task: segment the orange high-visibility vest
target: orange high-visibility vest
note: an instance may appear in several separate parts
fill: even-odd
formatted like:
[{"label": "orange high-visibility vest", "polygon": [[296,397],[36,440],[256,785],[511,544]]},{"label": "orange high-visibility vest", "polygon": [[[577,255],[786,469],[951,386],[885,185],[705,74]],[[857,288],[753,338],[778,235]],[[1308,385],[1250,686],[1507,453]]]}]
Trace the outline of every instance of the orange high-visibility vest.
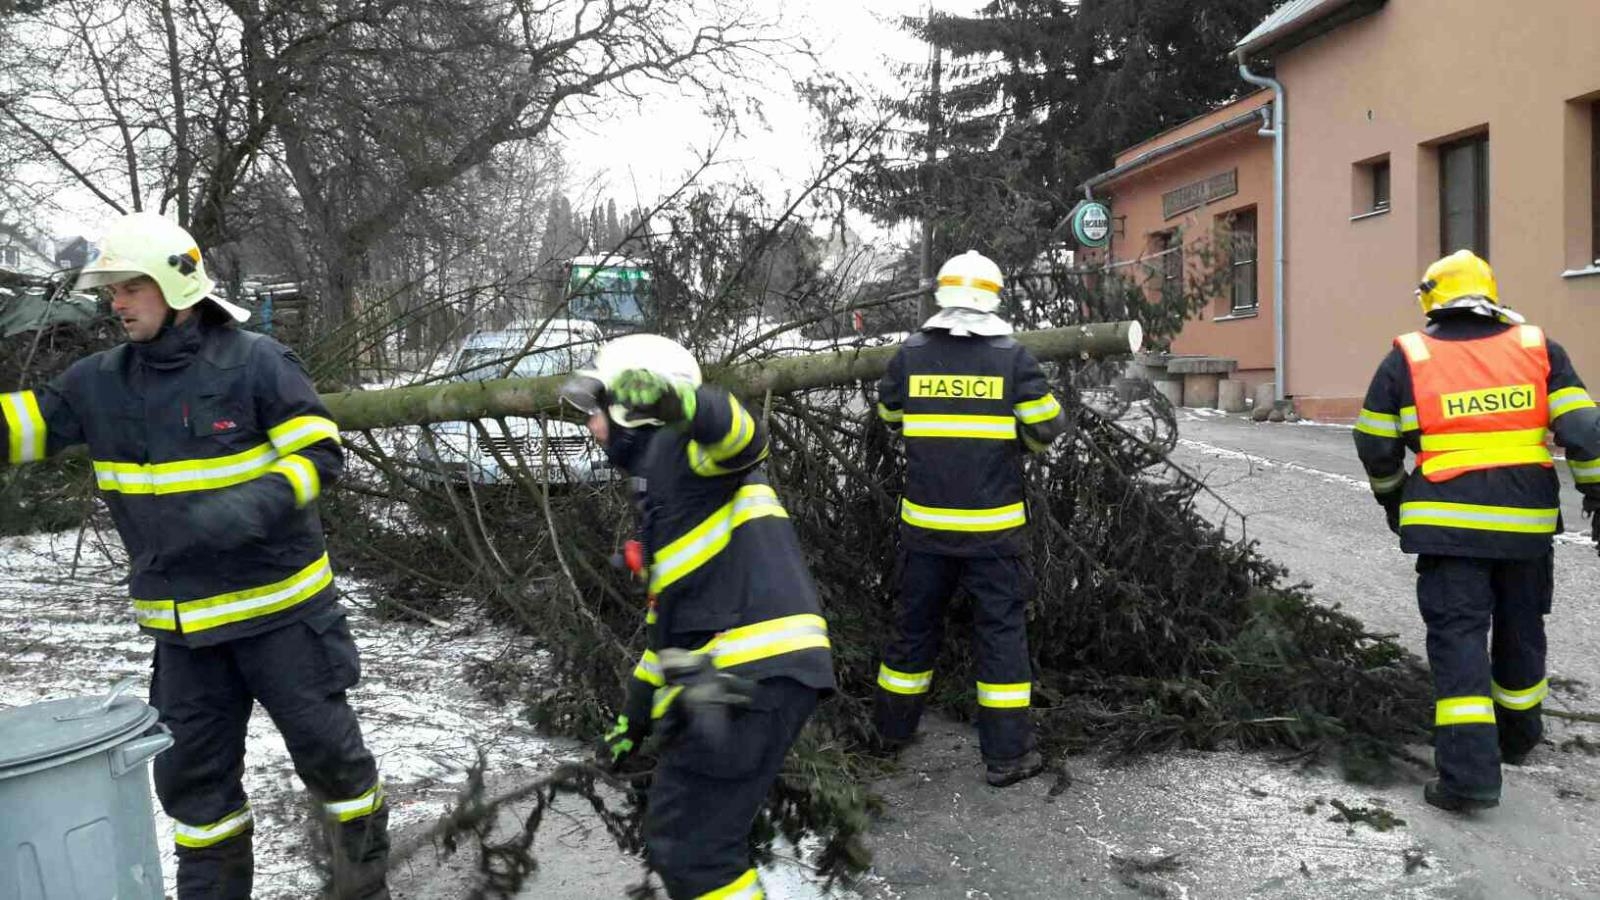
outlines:
[{"label": "orange high-visibility vest", "polygon": [[1427,481],[1442,482],[1469,471],[1520,465],[1554,466],[1546,441],[1549,412],[1548,395],[1549,358],[1544,333],[1536,326],[1520,325],[1491,337],[1462,341],[1439,340],[1417,331],[1399,336],[1394,342],[1407,359],[1415,399],[1416,423],[1421,433],[1418,467]]}]

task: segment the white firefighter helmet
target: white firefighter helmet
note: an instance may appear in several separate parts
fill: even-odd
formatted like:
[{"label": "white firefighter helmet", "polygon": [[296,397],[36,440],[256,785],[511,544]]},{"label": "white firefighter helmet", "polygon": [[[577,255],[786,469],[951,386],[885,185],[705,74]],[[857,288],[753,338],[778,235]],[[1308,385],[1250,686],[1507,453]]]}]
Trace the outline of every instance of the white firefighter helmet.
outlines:
[{"label": "white firefighter helmet", "polygon": [[978,252],[970,250],[948,260],[939,270],[935,295],[936,304],[942,308],[966,308],[992,314],[999,305],[999,294],[1003,284],[1003,277],[998,265]]},{"label": "white firefighter helmet", "polygon": [[80,272],[75,287],[80,290],[104,287],[141,276],[149,276],[160,288],[167,306],[174,310],[189,309],[207,298],[239,322],[249,319],[248,310],[214,296],[216,285],[207,275],[198,245],[186,230],[173,221],[153,212],[134,212],[113,221],[96,245],[96,253]]},{"label": "white firefighter helmet", "polygon": [[[597,353],[590,368],[580,371],[563,387],[562,396],[582,411],[592,414],[600,411],[615,380],[625,371],[642,369],[665,377],[674,382],[699,386],[702,382],[702,372],[693,355],[679,343],[658,334],[632,334],[609,341]],[[620,404],[610,403],[607,409],[612,420],[623,427],[637,427],[663,424],[660,419],[635,416],[629,408]]]}]

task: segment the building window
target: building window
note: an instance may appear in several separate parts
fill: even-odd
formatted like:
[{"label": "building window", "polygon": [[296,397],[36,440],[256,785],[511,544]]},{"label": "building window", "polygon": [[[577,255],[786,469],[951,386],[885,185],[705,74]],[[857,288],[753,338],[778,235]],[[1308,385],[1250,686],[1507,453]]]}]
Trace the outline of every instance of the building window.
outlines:
[{"label": "building window", "polygon": [[1486,259],[1489,255],[1488,142],[1487,135],[1481,135],[1439,147],[1440,170],[1441,256],[1465,248]]},{"label": "building window", "polygon": [[1234,313],[1253,311],[1258,308],[1257,267],[1258,250],[1256,209],[1252,208],[1234,212],[1224,217],[1221,232],[1224,236],[1226,256],[1230,269],[1227,281],[1230,289],[1230,310]]},{"label": "building window", "polygon": [[1595,266],[1600,268],[1600,100],[1590,104],[1591,124],[1590,154],[1591,158],[1591,180],[1590,184],[1591,202],[1591,257]]},{"label": "building window", "polygon": [[1390,205],[1390,162],[1386,159],[1372,165],[1372,203],[1370,208],[1374,211],[1387,210]]},{"label": "building window", "polygon": [[15,269],[20,265],[20,255],[18,249],[12,245],[5,247],[0,247],[0,265]]},{"label": "building window", "polygon": [[1183,253],[1181,232],[1176,229],[1154,235],[1160,257],[1161,296],[1164,303],[1176,303],[1180,301],[1183,293]]}]

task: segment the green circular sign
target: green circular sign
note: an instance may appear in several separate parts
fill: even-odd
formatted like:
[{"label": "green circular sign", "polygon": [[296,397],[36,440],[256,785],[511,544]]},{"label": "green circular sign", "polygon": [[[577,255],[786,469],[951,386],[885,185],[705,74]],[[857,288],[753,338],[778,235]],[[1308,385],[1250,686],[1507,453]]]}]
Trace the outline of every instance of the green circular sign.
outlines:
[{"label": "green circular sign", "polygon": [[1111,235],[1111,219],[1109,207],[1097,201],[1088,200],[1080,203],[1071,214],[1071,226],[1073,234],[1078,243],[1084,247],[1099,248],[1108,245]]}]

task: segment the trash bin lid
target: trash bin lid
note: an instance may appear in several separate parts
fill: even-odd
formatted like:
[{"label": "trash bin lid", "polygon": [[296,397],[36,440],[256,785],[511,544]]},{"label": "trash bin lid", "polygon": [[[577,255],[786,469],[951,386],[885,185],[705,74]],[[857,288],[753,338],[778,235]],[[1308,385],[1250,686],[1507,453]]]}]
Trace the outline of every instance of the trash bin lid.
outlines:
[{"label": "trash bin lid", "polygon": [[90,748],[148,728],[158,716],[156,710],[135,697],[114,696],[108,706],[107,697],[81,697],[40,702],[15,709],[0,711],[0,777],[5,777],[5,770]]}]

